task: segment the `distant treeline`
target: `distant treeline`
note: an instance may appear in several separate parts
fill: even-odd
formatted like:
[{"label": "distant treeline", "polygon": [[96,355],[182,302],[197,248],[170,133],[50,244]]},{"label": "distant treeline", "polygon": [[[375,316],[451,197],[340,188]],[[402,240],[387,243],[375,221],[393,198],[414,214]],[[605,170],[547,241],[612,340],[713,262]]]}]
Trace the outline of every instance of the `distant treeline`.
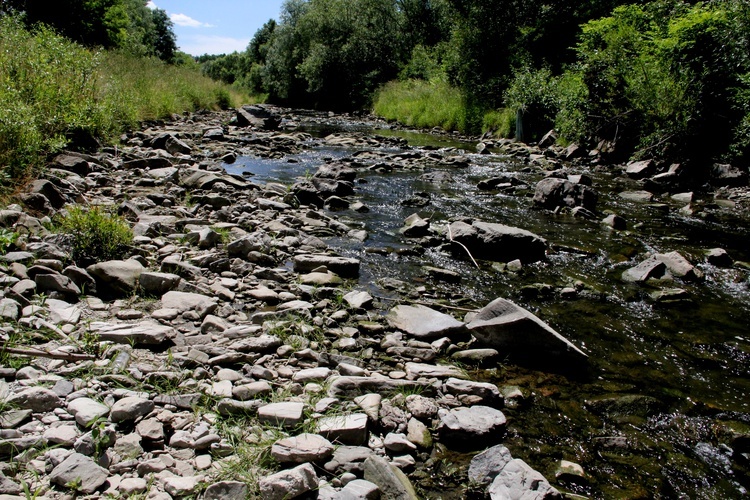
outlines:
[{"label": "distant treeline", "polygon": [[278,22],[271,20],[258,31],[245,52],[198,58],[206,75],[266,96],[269,101],[290,105],[338,110],[372,109],[389,118],[426,126],[442,126],[472,132],[489,129],[504,136],[517,133],[516,123],[523,124],[524,140],[535,140],[554,126],[563,142],[576,141],[589,147],[617,153],[618,157],[645,156],[674,160],[747,162],[750,143],[750,3],[744,0],[626,2],[621,0],[503,0],[286,0]]}]

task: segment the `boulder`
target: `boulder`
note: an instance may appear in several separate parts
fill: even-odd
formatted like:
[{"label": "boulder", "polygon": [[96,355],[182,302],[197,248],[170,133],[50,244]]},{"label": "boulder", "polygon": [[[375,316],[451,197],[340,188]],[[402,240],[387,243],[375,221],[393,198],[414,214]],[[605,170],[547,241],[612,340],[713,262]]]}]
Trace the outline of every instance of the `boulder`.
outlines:
[{"label": "boulder", "polygon": [[487,406],[476,405],[469,407],[462,407],[450,409],[439,409],[438,414],[439,421],[438,431],[442,439],[457,445],[465,449],[474,449],[484,447],[489,442],[501,440],[507,420],[501,411]]},{"label": "boulder", "polygon": [[115,260],[111,261],[102,262],[91,265],[85,270],[96,280],[97,286],[97,291],[106,295],[115,296],[128,296],[138,290],[140,276],[144,269],[142,265],[136,260]]},{"label": "boulder", "polygon": [[390,326],[400,330],[419,339],[432,339],[466,334],[466,327],[464,323],[457,320],[451,316],[422,305],[409,306],[405,305],[398,305],[390,310],[387,316],[387,320]]},{"label": "boulder", "polygon": [[554,209],[558,207],[566,207],[573,208],[579,206],[595,212],[598,197],[597,193],[591,188],[582,184],[577,184],[564,179],[554,178],[547,178],[540,181],[535,188],[535,193],[533,199],[534,203],[544,208],[550,209]]},{"label": "boulder", "polygon": [[503,469],[494,480],[489,489],[490,500],[522,499],[527,500],[543,500],[562,499],[563,497],[539,472],[533,469],[520,459],[512,459]]},{"label": "boulder", "polygon": [[419,498],[407,476],[395,466],[391,464],[384,458],[373,455],[364,460],[364,479],[378,486],[381,492],[382,498],[393,500],[416,500]]},{"label": "boulder", "polygon": [[479,344],[496,349],[502,353],[517,357],[541,362],[552,359],[568,363],[572,365],[586,361],[587,355],[565,338],[529,311],[503,298],[498,298],[487,305],[466,325]]},{"label": "boulder", "polygon": [[[470,224],[460,221],[452,223],[449,227],[449,238],[453,241],[461,244],[470,252],[472,257],[501,262],[507,262],[519,259],[524,263],[536,262],[545,258],[547,243],[544,239],[528,231],[518,228],[501,224],[474,221]],[[455,252],[465,254],[466,250],[456,245]]]},{"label": "boulder", "polygon": [[651,176],[656,173],[656,163],[652,160],[644,160],[631,162],[627,166],[625,172],[628,177],[635,179],[643,179]]},{"label": "boulder", "polygon": [[107,481],[108,471],[95,463],[94,460],[79,453],[73,453],[53,469],[49,477],[51,483],[65,487],[75,483],[77,490],[85,494],[92,494]]},{"label": "boulder", "polygon": [[319,480],[312,464],[307,463],[291,469],[282,471],[264,478],[259,481],[259,485],[261,496],[264,500],[282,500],[296,498],[317,488]]},{"label": "boulder", "polygon": [[266,130],[277,130],[281,122],[281,118],[275,113],[266,107],[261,105],[246,105],[236,110],[236,122],[239,127],[246,127],[251,126],[255,128]]},{"label": "boulder", "polygon": [[490,485],[503,469],[513,458],[508,448],[503,445],[497,445],[487,449],[473,457],[470,462],[468,474],[470,482],[481,485],[486,486]]}]

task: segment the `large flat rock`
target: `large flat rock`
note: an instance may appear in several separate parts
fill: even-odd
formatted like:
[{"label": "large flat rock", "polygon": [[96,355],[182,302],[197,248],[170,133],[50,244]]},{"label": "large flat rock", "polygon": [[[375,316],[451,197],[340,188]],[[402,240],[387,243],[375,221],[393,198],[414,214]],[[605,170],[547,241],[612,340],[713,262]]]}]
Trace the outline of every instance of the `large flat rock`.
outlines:
[{"label": "large flat rock", "polygon": [[398,305],[390,310],[387,316],[388,323],[393,327],[420,339],[431,339],[448,336],[453,336],[466,333],[466,327],[464,323],[457,320],[451,316],[422,305],[408,306],[410,305]]},{"label": "large flat rock", "polygon": [[322,267],[327,269],[342,277],[350,278],[359,276],[359,268],[360,264],[359,260],[351,258],[321,254],[304,254],[293,257],[294,271],[308,273]]},{"label": "large flat rock", "polygon": [[553,359],[558,361],[563,360],[570,363],[578,363],[587,360],[588,356],[568,340],[529,311],[505,299],[498,298],[483,308],[467,326],[480,345],[497,349],[501,354],[538,361]]},{"label": "large flat rock", "polygon": [[177,335],[177,332],[171,327],[149,320],[136,323],[119,323],[97,322],[91,323],[90,327],[91,331],[99,335],[99,339],[124,344],[128,344],[133,343],[137,344],[158,345],[168,342]]},{"label": "large flat rock", "polygon": [[507,262],[519,259],[524,263],[536,262],[545,258],[547,247],[546,240],[527,230],[501,224],[478,221],[474,221],[470,224],[458,220],[449,226],[449,238],[453,241],[461,244],[464,248],[455,248],[456,255],[469,251],[473,257],[492,261]]}]

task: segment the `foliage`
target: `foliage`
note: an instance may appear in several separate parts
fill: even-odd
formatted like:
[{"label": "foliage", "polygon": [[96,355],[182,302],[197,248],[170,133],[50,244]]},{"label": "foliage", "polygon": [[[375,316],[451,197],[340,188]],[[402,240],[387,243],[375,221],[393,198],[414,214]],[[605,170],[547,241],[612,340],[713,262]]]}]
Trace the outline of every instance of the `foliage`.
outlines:
[{"label": "foliage", "polygon": [[66,147],[85,145],[93,141],[80,141],[81,137],[109,140],[115,137],[125,128],[135,126],[139,120],[159,118],[186,111],[238,103],[241,98],[239,94],[196,73],[195,68],[188,65],[167,65],[155,58],[140,58],[121,52],[91,51],[56,34],[42,25],[29,32],[17,17],[0,17],[0,168],[6,181],[20,182],[40,169],[44,162],[44,156]]},{"label": "foliage", "polygon": [[61,231],[71,236],[72,242],[72,259],[78,263],[87,263],[120,259],[126,254],[133,239],[133,234],[127,222],[120,217],[109,213],[99,207],[94,207],[88,210],[76,206],[68,209],[67,214],[60,217],[58,223]]},{"label": "foliage", "polygon": [[750,70],[750,56],[747,49],[748,7],[745,3],[729,0],[693,5],[677,2],[669,4],[653,3],[643,7],[632,5],[615,9],[611,16],[584,24],[581,40],[577,48],[579,63],[572,72],[579,76],[587,91],[585,99],[567,103],[566,108],[584,118],[575,126],[567,126],[575,137],[592,141],[605,139],[618,143],[618,150],[643,156],[663,157],[680,160],[707,161],[733,149],[737,157],[743,148],[737,140],[746,116],[747,82],[740,76]]},{"label": "foliage", "polygon": [[4,0],[4,7],[0,13],[7,12],[24,13],[23,19],[29,27],[42,24],[51,27],[64,37],[89,47],[117,48],[137,56],[155,56],[167,62],[171,62],[177,50],[175,36],[172,30],[173,25],[166,12],[161,9],[151,9],[141,0],[70,0],[63,2],[49,2],[17,0]]},{"label": "foliage", "polygon": [[421,127],[441,127],[446,130],[462,130],[465,124],[465,107],[462,95],[458,89],[441,80],[426,81],[422,80],[409,80],[401,82],[397,81],[388,83],[379,90],[374,98],[373,112],[389,120],[396,120],[410,126]]},{"label": "foliage", "polygon": [[5,254],[8,250],[15,242],[19,234],[6,228],[0,228],[0,254]]}]

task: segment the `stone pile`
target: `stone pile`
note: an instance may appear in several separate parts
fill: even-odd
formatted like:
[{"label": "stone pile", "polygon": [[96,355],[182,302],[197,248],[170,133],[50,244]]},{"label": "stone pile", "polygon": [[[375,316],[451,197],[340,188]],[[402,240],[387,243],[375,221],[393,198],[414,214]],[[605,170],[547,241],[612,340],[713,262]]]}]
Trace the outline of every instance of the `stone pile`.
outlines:
[{"label": "stone pile", "polygon": [[[249,108],[239,112],[235,126],[227,126],[228,115],[197,115],[129,135],[123,148],[108,148],[96,155],[65,153],[54,159],[44,178],[34,183],[23,203],[0,211],[2,225],[21,234],[13,249],[0,257],[2,340],[17,351],[4,353],[0,387],[0,496],[22,499],[25,488],[43,498],[68,498],[71,493],[102,497],[239,499],[243,498],[288,499],[315,493],[321,499],[419,498],[408,476],[443,445],[477,452],[502,441],[507,420],[501,409],[521,396],[519,389],[472,381],[454,361],[479,362],[500,355],[492,345],[473,350],[470,334],[484,315],[468,323],[425,306],[397,306],[385,317],[376,309],[385,307],[366,291],[342,287],[361,272],[358,259],[332,254],[321,237],[359,237],[316,202],[345,197],[355,172],[352,165],[331,164],[292,189],[272,184],[260,185],[224,171],[221,165],[241,155],[282,156],[317,141],[339,146],[384,145],[389,140],[353,134],[316,139],[306,134],[279,131],[276,115]],[[136,237],[124,260],[72,262],[69,237],[50,230],[50,220],[71,202],[106,206],[126,217]],[[552,498],[557,492],[523,461],[510,460],[494,472],[482,472],[480,481],[493,499],[519,494],[525,498]],[[461,164],[454,155],[374,152],[354,155],[359,169],[422,168],[431,164]],[[528,312],[523,318],[571,353],[570,344]],[[536,252],[544,253],[544,240],[531,240]],[[540,340],[533,349],[555,349]]]}]

